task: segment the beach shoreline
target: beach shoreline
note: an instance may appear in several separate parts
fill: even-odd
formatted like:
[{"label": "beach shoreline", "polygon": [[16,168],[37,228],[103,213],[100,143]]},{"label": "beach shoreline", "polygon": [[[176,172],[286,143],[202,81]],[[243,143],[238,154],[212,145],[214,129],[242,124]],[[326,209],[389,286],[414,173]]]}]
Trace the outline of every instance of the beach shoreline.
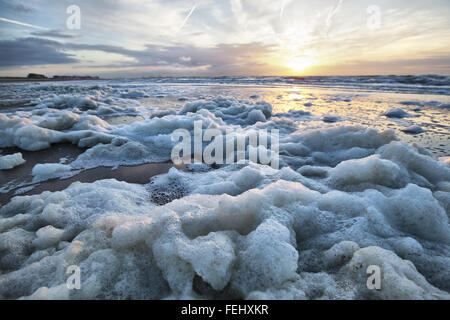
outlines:
[{"label": "beach shoreline", "polygon": [[23,77],[0,77],[0,83],[8,83],[29,82],[50,82],[79,81],[92,81],[107,80],[105,79],[84,79],[80,78],[64,79],[42,78],[44,79],[35,79]]}]

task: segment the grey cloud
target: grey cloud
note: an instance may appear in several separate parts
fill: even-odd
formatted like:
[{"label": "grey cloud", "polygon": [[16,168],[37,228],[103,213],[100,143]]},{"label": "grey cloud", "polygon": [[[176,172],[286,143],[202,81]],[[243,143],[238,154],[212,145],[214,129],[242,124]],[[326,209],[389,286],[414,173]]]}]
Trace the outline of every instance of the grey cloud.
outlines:
[{"label": "grey cloud", "polygon": [[77,38],[80,36],[65,33],[60,30],[56,29],[53,30],[32,32],[31,35],[41,37],[59,38],[64,39],[72,39]]},{"label": "grey cloud", "polygon": [[4,68],[20,66],[42,65],[49,64],[64,64],[77,62],[77,60],[70,55],[62,51],[63,47],[59,42],[51,40],[29,37],[31,38],[22,38],[11,40],[0,40],[0,67]]},{"label": "grey cloud", "polygon": [[118,54],[133,58],[133,62],[125,62],[101,67],[127,67],[150,66],[195,67],[202,67],[207,66],[212,69],[222,69],[226,67],[249,65],[249,58],[263,56],[271,51],[273,47],[257,43],[233,45],[235,44],[220,44],[216,46],[207,48],[201,47],[178,45],[171,46],[147,45],[145,50],[129,50],[121,47],[102,45],[68,44],[67,47],[73,50],[92,50]]},{"label": "grey cloud", "polygon": [[[150,67],[163,68],[168,73],[173,72],[188,73],[192,70],[203,75],[229,75],[274,73],[278,70],[270,70],[271,66],[256,62],[261,58],[271,53],[274,47],[255,42],[246,44],[221,44],[211,47],[200,47],[176,44],[169,46],[148,44],[144,50],[133,50],[118,46],[83,44],[70,42],[66,43],[40,38],[21,38],[13,40],[0,40],[0,67],[4,68],[18,66],[52,64],[64,64],[78,62],[73,56],[65,51],[79,51],[84,50],[118,54],[133,59],[129,61],[119,62],[112,64],[97,64],[96,68],[112,69],[130,68],[137,70],[143,67]],[[450,54],[443,52],[442,54],[425,56],[421,59],[399,59],[387,61],[355,61],[338,66],[319,66],[318,69],[326,68],[326,72],[336,74],[343,72],[356,74],[363,70],[370,73],[389,73],[394,68],[405,73],[426,70],[436,73],[449,72]]]},{"label": "grey cloud", "polygon": [[20,3],[18,4],[13,8],[17,11],[20,12],[28,13],[33,12],[33,9],[24,5]]},{"label": "grey cloud", "polygon": [[[134,59],[130,61],[104,65],[97,65],[97,67],[106,68],[143,67],[202,68],[215,73],[225,73],[236,72],[241,73],[243,69],[260,69],[263,65],[254,62],[256,58],[264,56],[272,51],[272,47],[260,43],[236,44],[220,44],[213,47],[200,47],[184,45],[163,46],[150,44],[146,46],[144,50],[131,50],[119,46],[70,43],[63,43],[53,40],[31,37],[12,40],[0,40],[0,67],[6,67],[32,65],[55,64],[73,63],[78,61],[65,51],[77,51],[86,50],[117,54]],[[38,32],[42,34],[47,32]]]},{"label": "grey cloud", "polygon": [[8,1],[4,1],[4,3],[3,3],[6,7],[7,8],[16,12],[23,13],[30,13],[34,11],[34,9],[26,5],[20,1],[14,0],[10,0]]}]

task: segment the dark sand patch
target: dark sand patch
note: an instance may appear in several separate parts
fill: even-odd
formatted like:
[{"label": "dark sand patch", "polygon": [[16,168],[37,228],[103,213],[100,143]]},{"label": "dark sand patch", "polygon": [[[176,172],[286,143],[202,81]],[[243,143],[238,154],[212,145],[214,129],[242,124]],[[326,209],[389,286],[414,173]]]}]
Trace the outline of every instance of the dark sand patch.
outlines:
[{"label": "dark sand patch", "polygon": [[10,170],[0,170],[0,186],[2,186],[6,183],[13,180],[27,181],[31,181],[31,173],[34,166],[40,163],[59,163],[61,158],[66,158],[68,163],[72,162],[74,160],[86,150],[69,143],[63,143],[61,144],[55,144],[50,148],[38,151],[25,151],[18,148],[8,148],[2,149],[1,155],[7,155],[20,152],[26,161],[25,163]]},{"label": "dark sand patch", "polygon": [[[150,182],[150,178],[157,175],[167,173],[174,165],[171,163],[151,163],[137,166],[120,166],[114,170],[110,167],[99,167],[83,171],[76,175],[66,179],[52,179],[39,183],[32,189],[18,196],[39,194],[45,191],[50,191],[52,192],[64,190],[74,182],[92,183],[98,180],[109,179],[115,179],[119,181],[124,181],[129,183],[146,184]],[[0,194],[0,204],[3,205],[7,204],[14,196],[15,189],[8,193],[4,194]],[[176,167],[181,170],[185,167]]]},{"label": "dark sand patch", "polygon": [[[25,184],[23,187],[29,187],[34,186],[34,188],[18,196],[39,194],[45,191],[50,191],[52,192],[64,190],[74,182],[91,183],[98,180],[107,179],[115,179],[129,183],[146,184],[150,182],[150,178],[156,175],[167,173],[174,165],[170,162],[160,163],[152,163],[135,166],[119,166],[115,169],[108,167],[101,167],[85,170],[69,178],[62,179],[57,178],[34,184],[32,182],[32,177],[31,173],[34,166],[39,163],[58,163],[60,158],[64,157],[68,159],[67,163],[71,162],[79,156],[85,150],[70,144],[59,144],[41,151],[31,152],[25,151],[15,148],[4,149],[2,155],[11,154],[18,152],[22,152],[24,158],[27,162],[22,165],[12,169],[0,171],[0,187],[14,180],[14,185]],[[0,193],[0,205],[6,205],[15,195],[14,193],[22,187],[16,187],[7,193]],[[174,166],[180,170],[185,170],[185,166]]]}]

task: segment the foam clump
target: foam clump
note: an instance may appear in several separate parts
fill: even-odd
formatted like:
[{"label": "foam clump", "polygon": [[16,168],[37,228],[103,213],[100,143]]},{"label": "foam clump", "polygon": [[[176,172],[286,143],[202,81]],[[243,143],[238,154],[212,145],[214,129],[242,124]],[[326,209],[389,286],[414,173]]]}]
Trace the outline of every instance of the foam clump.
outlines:
[{"label": "foam clump", "polygon": [[283,113],[276,113],[275,116],[280,117],[286,117],[296,119],[303,119],[311,116],[313,115],[309,112],[308,111],[291,109],[287,112]]},{"label": "foam clump", "polygon": [[[434,198],[431,191],[413,184],[409,184],[404,188],[397,191],[388,199],[383,203],[379,202],[378,206],[390,209],[384,211],[386,218],[396,227],[410,234],[441,243],[450,244],[450,229],[448,217],[445,211],[440,204],[438,200]],[[408,196],[413,194],[414,197]]]},{"label": "foam clump", "polygon": [[429,153],[427,153],[419,147],[411,147],[404,143],[395,141],[385,145],[377,150],[377,154],[381,155],[381,158],[389,160],[399,165],[407,171],[413,182],[420,185],[429,186],[432,184],[436,184],[442,181],[450,181],[450,168],[443,163],[432,158]]},{"label": "foam clump", "polygon": [[[89,115],[81,117],[73,117],[66,112],[56,114],[52,112],[43,119],[40,117],[22,118],[0,114],[0,131],[1,135],[0,142],[0,147],[18,147],[24,150],[31,151],[36,151],[45,149],[56,143],[66,142],[77,143],[81,147],[92,146],[102,142],[109,142],[114,138],[103,132],[106,131],[107,123],[95,116]],[[63,130],[71,127],[69,131]]]},{"label": "foam clump", "polygon": [[[430,285],[410,261],[401,259],[395,253],[375,246],[363,248],[355,252],[351,260],[346,267],[348,268],[350,273],[357,278],[359,278],[362,284],[359,289],[365,298],[384,299],[390,300],[397,299],[434,299],[438,298],[443,299],[449,299],[450,295]],[[365,285],[365,277],[362,277],[360,270],[365,270],[372,265],[378,266],[382,271],[381,290],[369,290]]]},{"label": "foam clump", "polygon": [[290,242],[290,232],[286,227],[274,220],[268,219],[258,226],[258,228],[248,235],[243,250],[240,254],[236,274],[233,280],[233,286],[238,290],[246,294],[252,291],[281,286],[284,282],[296,278],[296,274],[298,254],[294,247]]},{"label": "foam clump", "polygon": [[62,133],[37,126],[31,120],[19,118],[14,116],[10,117],[0,113],[0,130],[1,134],[0,143],[0,147],[18,147],[24,150],[33,151],[41,150],[49,147],[53,143],[62,141]]},{"label": "foam clump", "polygon": [[391,161],[383,159],[376,155],[374,155],[361,159],[344,161],[338,164],[335,168],[331,170],[331,178],[336,184],[345,185],[349,185],[365,183],[370,183],[374,185],[382,185],[390,187],[400,186],[405,179],[400,167],[395,163]]},{"label": "foam clump", "polygon": [[406,111],[400,108],[394,108],[389,110],[384,113],[385,116],[391,118],[402,118],[410,116]]},{"label": "foam clump", "polygon": [[38,120],[37,125],[40,127],[55,130],[66,130],[71,128],[80,118],[80,116],[70,111],[54,112],[50,111],[43,116],[34,116],[34,119]]},{"label": "foam clump", "polygon": [[23,158],[22,153],[18,152],[20,153],[15,153],[10,155],[0,156],[0,170],[6,170],[11,169],[20,165],[26,162]]},{"label": "foam clump", "polygon": [[45,99],[38,104],[36,108],[46,108],[65,109],[69,107],[72,108],[77,108],[83,110],[93,109],[97,108],[98,104],[95,100],[88,96],[59,95],[59,96]]},{"label": "foam clump", "polygon": [[233,99],[219,98],[214,99],[214,100],[206,102],[194,102],[186,104],[180,113],[185,114],[189,112],[195,113],[202,109],[205,109],[209,111],[226,122],[232,124],[247,125],[251,125],[259,121],[265,122],[272,114],[272,107],[269,103],[262,101],[258,101],[254,103],[246,101],[238,101]]},{"label": "foam clump", "polygon": [[335,166],[342,161],[367,157],[374,154],[377,149],[397,139],[393,130],[387,130],[380,132],[376,129],[359,126],[341,126],[324,129],[314,129],[298,131],[292,133],[287,137],[280,140],[280,153],[289,155],[299,155],[304,158],[289,158],[284,161],[292,167],[307,165],[319,165]]},{"label": "foam clump", "polygon": [[48,163],[44,164],[38,164],[34,166],[32,170],[33,180],[36,181],[40,181],[50,179],[57,178],[69,175],[72,169],[71,165],[67,165],[56,163]]},{"label": "foam clump", "polygon": [[96,167],[100,165],[107,166],[115,166],[121,164],[126,164],[130,165],[143,163],[147,162],[152,155],[149,149],[140,143],[131,141],[120,141],[116,138],[109,144],[99,144],[89,149],[79,156],[75,161],[71,163],[72,166],[78,168],[89,168]]},{"label": "foam clump", "polygon": [[334,123],[340,121],[341,121],[342,118],[340,116],[330,115],[326,115],[322,117],[322,121],[328,123]]},{"label": "foam clump", "polygon": [[402,130],[403,132],[412,134],[416,134],[421,133],[426,131],[421,127],[418,125],[412,125],[403,129]]},{"label": "foam clump", "polygon": [[121,94],[120,93],[120,97],[125,98],[129,98],[134,99],[148,97],[148,95],[144,92],[137,90],[133,90],[131,91],[125,92]]},{"label": "foam clump", "polygon": [[64,233],[64,230],[58,229],[50,225],[47,226],[42,228],[36,231],[36,237],[37,237],[33,242],[33,243],[36,247],[44,249],[55,245],[59,243],[61,240]]}]

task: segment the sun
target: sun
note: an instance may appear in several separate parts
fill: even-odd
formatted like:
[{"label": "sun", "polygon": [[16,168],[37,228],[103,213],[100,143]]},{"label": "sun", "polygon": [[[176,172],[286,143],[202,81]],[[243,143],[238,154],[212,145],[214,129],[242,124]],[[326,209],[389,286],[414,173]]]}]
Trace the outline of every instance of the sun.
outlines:
[{"label": "sun", "polygon": [[295,72],[300,72],[305,70],[314,65],[314,59],[311,57],[305,56],[301,56],[303,57],[296,57],[290,60],[287,64],[287,66]]}]

